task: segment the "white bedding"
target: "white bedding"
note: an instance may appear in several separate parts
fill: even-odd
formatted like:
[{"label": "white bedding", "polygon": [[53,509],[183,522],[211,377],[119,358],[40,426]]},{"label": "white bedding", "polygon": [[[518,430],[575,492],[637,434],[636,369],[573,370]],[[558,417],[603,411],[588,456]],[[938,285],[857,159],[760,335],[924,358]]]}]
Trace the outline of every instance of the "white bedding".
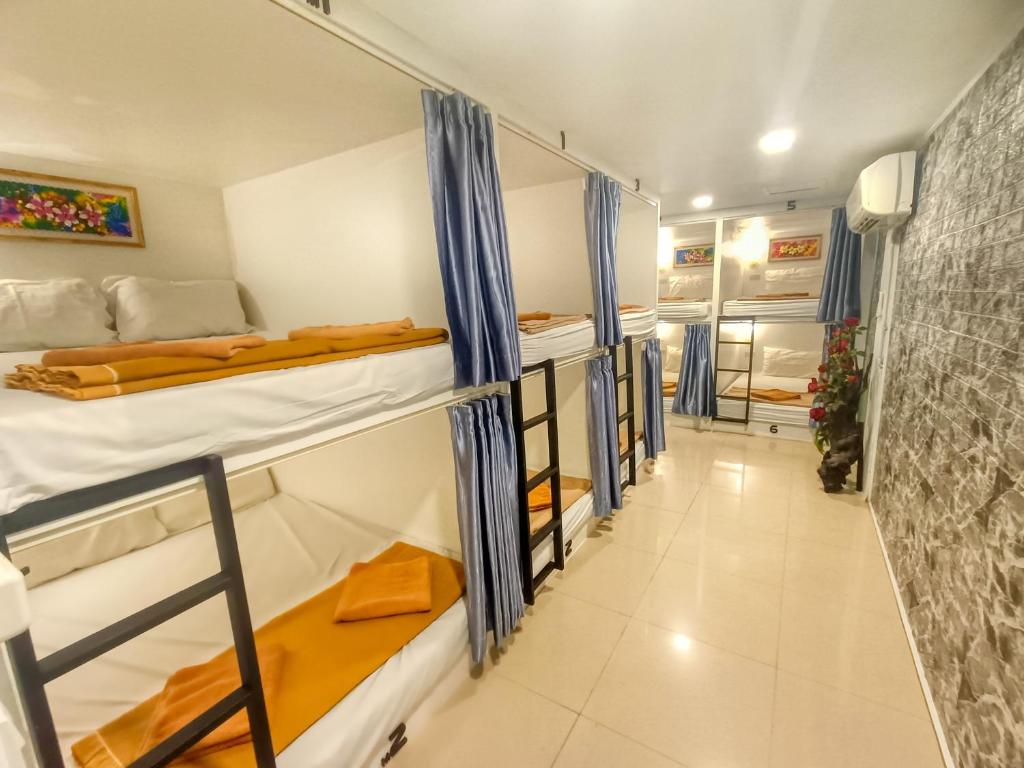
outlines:
[{"label": "white bedding", "polygon": [[[281,371],[266,372],[88,402],[69,401],[54,396],[0,388],[0,514],[8,513],[31,501],[209,453],[223,455],[228,471],[263,461],[443,402],[449,397],[454,383],[450,345],[441,345]],[[41,352],[0,354],[0,373],[10,371],[16,363],[39,362]]]},{"label": "white bedding", "polygon": [[815,321],[819,301],[816,297],[802,299],[749,301],[729,300],[723,302],[722,315],[727,316],[755,316],[759,318],[797,318]]},{"label": "white bedding", "polygon": [[680,301],[678,302],[660,302],[657,306],[657,316],[659,320],[676,321],[690,319],[705,319],[711,316],[711,303],[699,301]]},{"label": "white bedding", "polygon": [[[353,562],[371,557],[394,541],[396,534],[283,493],[234,516],[254,627],[342,579]],[[441,617],[357,687],[277,758],[280,768],[333,768],[377,763],[386,748],[388,734],[405,719],[459,657],[467,643],[465,601],[459,600]],[[38,654],[46,654],[214,572],[217,561],[212,532],[208,524],[108,562],[69,575],[31,590],[32,632]],[[215,598],[46,686],[64,752],[69,755],[70,744],[161,689],[166,678],[181,667],[205,661],[232,643],[224,602]]]},{"label": "white bedding", "polygon": [[[584,353],[595,348],[595,330],[593,320],[586,320],[534,334],[519,333],[522,365],[526,366],[538,363],[548,359],[558,359]],[[657,321],[657,313],[653,310],[649,309],[642,312],[633,312],[620,315],[623,335],[641,336],[654,333]]]},{"label": "white bedding", "polygon": [[[801,426],[807,425],[809,417],[809,408],[790,405],[767,403],[751,401],[749,419],[753,421]],[[801,378],[770,376],[755,372],[751,377],[751,388],[764,389],[781,389],[796,392],[806,392],[809,378]],[[719,415],[739,418],[743,417],[745,406],[743,402],[718,398],[717,405]],[[720,377],[716,390],[720,394],[737,384],[741,386],[745,383],[742,378],[745,374],[731,373]]]}]

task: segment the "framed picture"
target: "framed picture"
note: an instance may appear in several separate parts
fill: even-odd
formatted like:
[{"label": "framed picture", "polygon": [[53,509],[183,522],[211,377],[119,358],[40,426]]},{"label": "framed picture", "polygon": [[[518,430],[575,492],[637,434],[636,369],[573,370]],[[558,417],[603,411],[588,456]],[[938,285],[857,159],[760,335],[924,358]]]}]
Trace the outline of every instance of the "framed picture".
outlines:
[{"label": "framed picture", "polygon": [[769,245],[768,262],[799,260],[810,260],[820,258],[822,237],[818,235],[804,237],[771,239]]},{"label": "framed picture", "polygon": [[0,169],[0,237],[139,247],[145,247],[137,190],[132,187],[47,175]]},{"label": "framed picture", "polygon": [[699,266],[708,266],[714,264],[715,250],[714,244],[690,246],[678,246],[674,248],[673,266],[677,268]]}]

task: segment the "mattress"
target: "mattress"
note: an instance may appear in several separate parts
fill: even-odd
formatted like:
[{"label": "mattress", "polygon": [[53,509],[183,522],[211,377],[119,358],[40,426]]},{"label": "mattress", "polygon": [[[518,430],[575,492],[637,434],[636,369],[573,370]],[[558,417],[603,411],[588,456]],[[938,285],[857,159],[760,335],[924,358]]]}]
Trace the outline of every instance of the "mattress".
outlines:
[{"label": "mattress", "polygon": [[[368,559],[395,541],[396,534],[289,495],[279,494],[234,516],[253,623],[256,627],[341,579],[354,561]],[[277,762],[281,768],[332,768],[377,763],[395,726],[404,720],[460,656],[467,644],[467,620],[463,599],[459,601],[284,750]],[[34,617],[32,632],[38,653],[48,653],[216,571],[217,558],[212,532],[207,525],[38,587],[28,593]],[[64,753],[69,756],[70,744],[161,689],[166,678],[181,667],[206,661],[232,642],[224,601],[214,598],[46,686]]]},{"label": "mattress", "polygon": [[624,336],[641,336],[655,333],[658,316],[656,309],[647,309],[642,311],[625,313],[620,315],[620,319],[623,333]]},{"label": "mattress", "polygon": [[[31,501],[210,453],[221,454],[228,472],[348,434],[449,400],[454,381],[450,346],[445,344],[287,370],[266,372],[88,402],[78,402],[30,392],[0,388],[0,514],[8,513]],[[38,362],[41,352],[0,354],[0,372],[11,371],[16,363]]]},{"label": "mattress", "polygon": [[[776,403],[768,403],[751,400],[749,417],[751,421],[796,425],[807,425],[809,418],[809,404],[802,402],[798,404]],[[808,378],[779,377],[756,373],[751,376],[751,387],[759,389],[781,389],[806,394]],[[745,402],[718,398],[718,412],[720,416],[742,418],[745,410]],[[733,374],[721,378],[716,389],[720,394],[735,386],[744,386],[743,374]]]},{"label": "mattress", "polygon": [[595,328],[592,320],[589,319],[534,334],[519,333],[522,366],[527,366],[542,362],[548,359],[555,359],[569,357],[592,350],[595,345]]},{"label": "mattress", "polygon": [[790,318],[815,321],[819,302],[818,297],[810,298],[782,300],[753,300],[749,301],[729,300],[723,302],[722,316],[756,316],[759,320],[763,318]]},{"label": "mattress", "polygon": [[[592,491],[588,491],[577,501],[569,507],[562,513],[563,529],[563,540],[568,541],[584,528],[593,516],[594,497]],[[539,546],[533,553],[533,568],[535,574],[540,572],[546,564],[554,558],[553,540],[550,536],[547,541]]]},{"label": "mattress", "polygon": [[697,320],[708,319],[711,315],[711,303],[703,301],[680,301],[676,302],[659,302],[657,306],[657,316],[660,321],[679,321],[692,319]]}]

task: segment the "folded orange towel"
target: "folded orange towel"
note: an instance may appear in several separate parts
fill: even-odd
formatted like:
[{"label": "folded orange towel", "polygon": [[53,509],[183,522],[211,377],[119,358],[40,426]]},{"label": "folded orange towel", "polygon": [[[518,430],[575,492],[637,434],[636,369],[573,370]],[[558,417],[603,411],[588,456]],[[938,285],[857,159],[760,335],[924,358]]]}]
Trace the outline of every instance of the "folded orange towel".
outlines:
[{"label": "folded orange towel", "polygon": [[620,314],[634,313],[647,311],[647,307],[643,305],[633,304],[619,304],[619,310]]},{"label": "folded orange towel", "polygon": [[252,335],[247,335],[230,338],[155,342],[120,343],[87,347],[49,350],[42,355],[41,366],[78,366],[101,365],[124,361],[158,357],[189,357],[229,359],[242,350],[264,346],[267,342],[264,337]]},{"label": "folded orange towel", "polygon": [[[141,756],[175,733],[239,687],[242,683],[234,654],[220,656],[205,664],[181,669],[169,678],[154,709],[146,735],[136,756]],[[251,731],[246,711],[242,709],[184,753],[185,758],[195,758],[239,744],[251,741]],[[286,655],[283,647],[277,644],[256,648],[265,701],[269,710],[274,706]]]},{"label": "folded orange towel", "polygon": [[551,507],[553,503],[553,499],[550,487],[547,483],[543,483],[529,492],[528,499],[528,507],[530,512],[539,511]]},{"label": "folded orange towel", "polygon": [[539,320],[546,320],[551,319],[552,313],[548,312],[536,311],[534,312],[529,312],[519,313],[516,319],[520,322]]},{"label": "folded orange towel", "polygon": [[355,563],[342,583],[339,600],[334,615],[334,622],[355,621],[429,611],[432,605],[431,594],[430,563],[426,557],[418,557],[406,561],[390,563]]},{"label": "folded orange towel", "polygon": [[324,339],[339,340],[352,339],[372,335],[398,335],[415,327],[411,318],[406,316],[403,320],[351,325],[330,325],[306,327],[290,331],[288,336],[290,340],[309,339]]}]

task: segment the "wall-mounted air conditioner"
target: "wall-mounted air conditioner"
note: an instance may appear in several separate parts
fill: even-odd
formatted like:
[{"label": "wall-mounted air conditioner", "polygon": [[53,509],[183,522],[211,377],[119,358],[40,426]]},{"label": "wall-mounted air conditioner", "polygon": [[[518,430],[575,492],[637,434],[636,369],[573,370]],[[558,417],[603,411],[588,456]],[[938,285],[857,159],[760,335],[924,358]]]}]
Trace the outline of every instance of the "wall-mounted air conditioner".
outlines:
[{"label": "wall-mounted air conditioner", "polygon": [[848,225],[854,232],[865,233],[877,228],[884,229],[894,227],[907,219],[912,211],[915,182],[916,151],[909,151],[883,156],[861,172],[846,203]]}]

